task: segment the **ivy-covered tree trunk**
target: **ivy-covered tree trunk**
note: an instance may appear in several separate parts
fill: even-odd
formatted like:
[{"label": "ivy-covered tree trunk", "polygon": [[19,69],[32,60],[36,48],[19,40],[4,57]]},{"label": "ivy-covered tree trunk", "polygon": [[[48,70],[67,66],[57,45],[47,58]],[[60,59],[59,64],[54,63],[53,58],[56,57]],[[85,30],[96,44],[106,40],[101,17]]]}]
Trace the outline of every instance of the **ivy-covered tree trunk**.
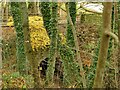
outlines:
[{"label": "ivy-covered tree trunk", "polygon": [[23,33],[22,18],[22,13],[20,7],[20,3],[18,2],[11,2],[11,10],[14,22],[14,26],[16,31],[16,46],[17,52],[16,53],[17,59],[18,69],[21,75],[22,74],[26,74],[26,59],[24,47],[24,37]]},{"label": "ivy-covered tree trunk", "polygon": [[[67,18],[67,43],[70,47],[74,47],[75,45],[74,38],[71,26],[69,20]],[[76,2],[70,2],[68,3],[70,15],[73,23],[75,27],[76,17]]]},{"label": "ivy-covered tree trunk", "polygon": [[40,80],[40,76],[39,73],[40,75],[38,68],[39,63],[39,59],[37,57],[37,52],[34,52],[32,49],[31,45],[30,36],[29,24],[28,21],[29,23],[28,18],[28,11],[27,13],[28,10],[26,6],[26,3],[25,2],[21,2],[20,5],[20,7],[22,11],[21,10],[22,14],[22,23],[23,27],[24,31],[23,29],[24,35],[24,39],[25,43],[24,41],[25,48],[25,52],[27,57],[27,59],[29,62],[32,68],[32,75],[34,79],[34,87],[36,88],[40,88],[41,86]]},{"label": "ivy-covered tree trunk", "polygon": [[50,25],[49,27],[50,23],[51,15],[51,10],[50,9],[51,5],[50,4],[52,3],[48,2],[41,2],[40,6],[41,5],[40,7],[43,18],[44,24],[45,27],[49,36],[51,35],[50,32]]},{"label": "ivy-covered tree trunk", "polygon": [[71,87],[71,88],[75,87],[73,88],[78,87],[78,88],[82,87],[82,84],[80,83],[81,81],[80,75],[79,66],[75,61],[74,63],[74,57],[73,53],[75,53],[70,49],[72,48],[70,48],[66,45],[65,44],[61,44],[60,36],[59,35],[58,44],[60,56],[61,60],[62,58],[63,72],[63,86],[66,87]]},{"label": "ivy-covered tree trunk", "polygon": [[107,32],[111,32],[111,20],[112,6],[112,2],[104,2],[103,18],[103,30],[101,40],[100,49],[99,53],[97,66],[95,80],[94,78],[94,83],[93,88],[102,88],[103,78],[104,74],[105,62],[107,58],[108,51],[109,43],[110,36],[105,33]]},{"label": "ivy-covered tree trunk", "polygon": [[55,64],[57,51],[57,36],[58,32],[57,27],[58,22],[57,24],[58,19],[58,15],[57,17],[58,13],[57,15],[58,7],[57,3],[54,3],[53,1],[52,5],[52,9],[50,23],[50,38],[51,42],[50,47],[49,55],[48,68],[46,74],[46,80],[47,82],[45,83],[51,86],[53,83],[54,72],[55,68]]}]

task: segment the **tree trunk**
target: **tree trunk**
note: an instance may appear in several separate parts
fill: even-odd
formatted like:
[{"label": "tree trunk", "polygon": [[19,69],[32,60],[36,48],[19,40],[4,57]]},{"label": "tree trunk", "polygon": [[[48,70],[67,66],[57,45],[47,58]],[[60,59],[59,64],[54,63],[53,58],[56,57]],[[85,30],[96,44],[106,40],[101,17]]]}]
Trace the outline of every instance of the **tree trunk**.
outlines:
[{"label": "tree trunk", "polygon": [[38,15],[38,8],[36,0],[33,1],[35,2],[29,2],[28,8],[29,10],[29,15]]},{"label": "tree trunk", "polygon": [[34,78],[34,87],[36,88],[40,88],[41,86],[40,79],[40,75],[38,74],[40,74],[38,70],[39,60],[37,57],[37,52],[35,52],[32,50],[30,38],[30,33],[29,26],[28,21],[29,23],[28,18],[28,11],[27,13],[28,10],[25,2],[21,3],[21,7],[20,5],[22,12],[22,21],[23,25],[22,23],[24,30],[23,29],[24,34],[24,38],[25,42],[24,41],[25,47],[25,52],[27,56],[27,60],[29,61],[31,66],[32,66],[32,72],[33,70],[32,74]]},{"label": "tree trunk", "polygon": [[77,33],[75,29],[74,24],[72,21],[71,17],[70,16],[68,5],[68,3],[66,3],[66,9],[68,17],[69,22],[71,26],[72,31],[74,38],[75,47],[76,51],[77,63],[78,61],[80,68],[80,72],[84,75],[80,75],[82,76],[82,79],[83,87],[86,88],[86,81],[83,67],[80,55],[79,51],[79,49],[80,51],[78,42],[77,37]]},{"label": "tree trunk", "polygon": [[50,3],[48,2],[41,2],[40,6],[41,4],[40,8],[42,15],[44,23],[44,25],[46,29],[49,36],[50,36],[50,22],[51,16]]},{"label": "tree trunk", "polygon": [[57,28],[58,24],[57,26],[58,22],[57,24],[58,19],[58,15],[57,17],[58,13],[57,15],[58,7],[57,3],[54,3],[53,1],[52,6],[52,13],[50,21],[51,21],[50,24],[51,28],[50,26],[50,35],[51,33],[50,38],[51,42],[50,46],[49,59],[48,63],[48,67],[46,75],[46,78],[47,82],[46,83],[50,85],[54,84],[53,83],[54,72],[55,68],[55,64],[57,51],[57,38],[58,34],[57,36],[58,32]]},{"label": "tree trunk", "polygon": [[[67,18],[67,42],[68,46],[73,47],[75,46],[74,38],[71,26],[69,20]],[[76,16],[76,2],[69,2],[68,5],[71,19],[73,23],[73,24],[75,28]]]},{"label": "tree trunk", "polygon": [[[66,45],[65,44],[61,44],[61,43],[60,39],[58,39],[58,43],[60,58],[62,59],[63,71],[63,84],[65,85],[63,85],[66,89],[66,87],[69,88],[67,87],[76,88],[74,87],[79,88],[83,87],[82,86],[80,82],[81,82],[80,74],[79,69],[79,65],[78,64],[74,62],[74,58],[73,51],[70,49],[72,48],[70,48]],[[60,36],[58,37],[60,38]]]},{"label": "tree trunk", "polygon": [[[2,26],[1,28],[2,22],[2,16],[1,18],[2,14],[1,16],[2,12],[2,9],[0,7],[0,89],[2,89]],[[2,7],[1,3],[0,6],[1,7]]]},{"label": "tree trunk", "polygon": [[16,32],[16,40],[17,38],[16,43],[17,53],[16,51],[17,59],[18,69],[21,75],[22,73],[22,75],[25,74],[26,74],[26,59],[24,47],[24,37],[23,32],[24,28],[22,26],[22,15],[21,11],[22,11],[20,8],[20,3],[16,2],[11,2],[11,10],[14,22],[14,24]]},{"label": "tree trunk", "polygon": [[118,3],[118,35],[119,41],[118,54],[118,88],[120,88],[120,0]]},{"label": "tree trunk", "polygon": [[112,6],[112,2],[104,2],[103,18],[103,30],[101,40],[100,50],[99,53],[97,66],[95,79],[94,82],[93,88],[102,88],[103,78],[104,74],[105,62],[107,58],[108,51],[109,43],[110,36],[105,33],[106,32],[110,32],[111,30],[111,20]]},{"label": "tree trunk", "polygon": [[4,13],[2,13],[3,15],[2,19],[3,17],[3,22],[7,22],[8,18],[8,16],[9,4],[8,2],[2,2],[2,6],[4,10]]}]

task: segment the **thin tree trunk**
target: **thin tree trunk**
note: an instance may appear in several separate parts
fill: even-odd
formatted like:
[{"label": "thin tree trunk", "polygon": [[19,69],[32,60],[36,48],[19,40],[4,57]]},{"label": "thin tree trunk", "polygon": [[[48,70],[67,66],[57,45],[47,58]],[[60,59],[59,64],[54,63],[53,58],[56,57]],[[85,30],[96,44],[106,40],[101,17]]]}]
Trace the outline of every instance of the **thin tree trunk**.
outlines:
[{"label": "thin tree trunk", "polygon": [[3,19],[4,22],[7,22],[8,17],[8,13],[9,7],[8,9],[9,5],[8,4],[10,3],[7,2],[2,2],[3,6],[2,7],[4,8]]},{"label": "thin tree trunk", "polygon": [[118,35],[119,41],[118,54],[118,88],[120,88],[120,0],[118,3]]},{"label": "thin tree trunk", "polygon": [[77,33],[75,29],[74,25],[70,16],[68,3],[66,3],[66,10],[68,15],[68,19],[72,29],[72,34],[73,32],[75,46],[76,50],[77,60],[79,64],[80,68],[80,72],[84,75],[82,75],[82,79],[83,87],[86,88],[86,81],[84,72],[82,63],[79,51],[79,46],[77,38]]},{"label": "thin tree trunk", "polygon": [[[67,42],[68,46],[73,47],[75,46],[74,38],[71,25],[69,21],[69,18],[67,18]],[[73,24],[75,28],[76,16],[76,2],[69,2],[68,4],[70,16]]]},{"label": "thin tree trunk", "polygon": [[[118,28],[118,22],[117,24],[118,17],[118,13],[117,2],[114,2],[114,21],[113,25],[114,23],[113,28],[113,33],[115,33],[115,32]],[[118,77],[119,79],[118,74],[118,60],[116,59],[114,59],[114,63],[115,77],[115,85],[118,89]],[[113,42],[112,50],[115,51],[114,48],[115,48],[114,41]],[[115,52],[111,52],[113,53],[113,58],[117,57],[116,56]],[[116,52],[118,52],[117,50]],[[117,46],[117,48],[118,48],[118,47]]]},{"label": "thin tree trunk", "polygon": [[[2,22],[2,9],[0,7],[0,89],[2,89],[2,26],[1,28]],[[1,3],[0,6],[1,7],[2,7]]]},{"label": "thin tree trunk", "polygon": [[52,6],[52,12],[50,26],[51,26],[50,29],[50,33],[51,31],[50,35],[51,33],[50,38],[51,42],[50,46],[49,59],[48,63],[48,67],[46,75],[46,81],[47,79],[46,85],[47,83],[50,87],[53,83],[53,81],[55,66],[56,57],[57,51],[57,35],[58,37],[57,33],[58,35],[57,25],[58,27],[57,23],[58,19],[57,21],[58,17],[58,15],[57,17],[58,13],[57,15],[58,7],[57,3],[54,3],[53,1]]},{"label": "thin tree trunk", "polygon": [[20,3],[16,2],[11,2],[11,10],[14,22],[14,26],[16,31],[16,40],[17,38],[16,44],[17,52],[16,53],[17,59],[18,69],[20,73],[20,74],[24,75],[22,74],[26,74],[26,59],[24,47],[24,37],[23,33],[22,20],[22,16],[20,7]]},{"label": "thin tree trunk", "polygon": [[111,30],[111,20],[112,6],[112,2],[104,2],[103,18],[103,31],[101,39],[100,51],[99,52],[98,60],[96,72],[96,76],[95,76],[93,88],[102,88],[103,78],[104,74],[105,62],[107,58],[108,49],[109,45],[109,41],[110,37],[109,35],[105,34],[105,32],[110,32]]}]

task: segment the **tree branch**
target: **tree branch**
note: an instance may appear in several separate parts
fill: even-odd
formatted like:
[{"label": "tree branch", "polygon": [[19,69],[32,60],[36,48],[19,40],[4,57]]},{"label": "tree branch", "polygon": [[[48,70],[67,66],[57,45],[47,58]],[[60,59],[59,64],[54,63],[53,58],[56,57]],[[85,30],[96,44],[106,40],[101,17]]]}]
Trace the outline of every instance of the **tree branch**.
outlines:
[{"label": "tree branch", "polygon": [[114,39],[117,44],[119,44],[119,40],[117,35],[111,32],[106,31],[105,34],[110,36]]}]

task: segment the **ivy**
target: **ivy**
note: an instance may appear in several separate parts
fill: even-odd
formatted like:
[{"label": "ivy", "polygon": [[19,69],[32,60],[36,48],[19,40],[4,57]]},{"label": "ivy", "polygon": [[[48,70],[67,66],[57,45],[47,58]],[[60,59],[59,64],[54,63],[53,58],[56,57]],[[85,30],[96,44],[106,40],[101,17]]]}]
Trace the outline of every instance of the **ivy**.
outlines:
[{"label": "ivy", "polygon": [[43,17],[44,25],[48,33],[48,35],[52,34],[50,32],[50,25],[49,27],[51,17],[51,13],[50,6],[51,8],[50,2],[41,2],[40,6],[41,4],[41,9],[40,7],[41,11]]},{"label": "ivy", "polygon": [[[74,47],[75,45],[73,34],[70,23],[67,21],[67,43],[70,47]],[[75,26],[76,18],[76,3],[74,2],[69,2],[69,10],[72,21]]]},{"label": "ivy", "polygon": [[49,85],[53,83],[53,79],[55,68],[56,55],[57,51],[57,36],[58,32],[57,27],[57,20],[58,22],[57,18],[58,20],[57,16],[57,12],[58,8],[56,7],[58,7],[57,3],[55,3],[53,2],[51,6],[52,6],[51,18],[50,21],[49,25],[50,31],[50,41],[51,39],[50,45],[49,58],[48,63],[48,67],[46,77],[46,81],[47,79],[46,84],[50,84]]},{"label": "ivy", "polygon": [[80,78],[80,74],[79,65],[75,62],[74,61],[74,53],[69,46],[66,45],[61,43],[60,40],[61,42],[61,38],[59,35],[58,38],[59,36],[58,41],[58,46],[59,50],[58,48],[60,54],[61,60],[62,58],[63,70],[63,75],[64,73],[63,78],[63,82],[65,87],[70,87],[68,86],[73,87],[74,87],[77,82],[76,88],[77,87],[81,87],[80,80],[81,82]]},{"label": "ivy", "polygon": [[97,49],[96,47],[94,54],[95,52],[95,56],[93,56],[93,65],[91,65],[90,69],[86,76],[87,76],[87,81],[90,81],[88,82],[87,83],[87,87],[92,88],[95,76],[95,72],[96,70],[98,57],[100,46],[100,41],[99,39],[98,44]]},{"label": "ivy", "polygon": [[26,62],[26,59],[24,47],[24,37],[23,33],[22,20],[22,14],[20,8],[20,3],[16,2],[11,2],[11,7],[12,15],[14,20],[12,21],[14,21],[14,25],[16,30],[16,40],[17,38],[16,42],[16,46],[17,50],[16,55],[17,57],[18,69],[21,74],[25,74],[26,64],[25,66]]}]

